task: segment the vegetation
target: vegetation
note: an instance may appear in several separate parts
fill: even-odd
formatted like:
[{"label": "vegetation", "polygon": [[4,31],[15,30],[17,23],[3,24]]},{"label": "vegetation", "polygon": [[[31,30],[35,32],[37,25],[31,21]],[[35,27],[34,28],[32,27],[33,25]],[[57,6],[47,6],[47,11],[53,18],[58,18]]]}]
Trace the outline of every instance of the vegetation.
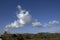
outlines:
[{"label": "vegetation", "polygon": [[26,34],[28,33],[24,34],[9,34],[6,32],[2,35],[1,36],[2,40],[60,40],[60,33],[44,33],[32,34]]}]

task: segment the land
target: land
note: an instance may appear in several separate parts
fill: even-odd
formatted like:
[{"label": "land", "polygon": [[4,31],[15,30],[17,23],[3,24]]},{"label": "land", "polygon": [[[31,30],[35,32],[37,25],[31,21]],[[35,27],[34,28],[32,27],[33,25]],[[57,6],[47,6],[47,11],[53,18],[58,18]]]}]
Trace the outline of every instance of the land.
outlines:
[{"label": "land", "polygon": [[2,40],[60,40],[60,33],[43,33],[31,34],[27,33],[23,34],[8,34],[6,31],[4,34],[0,36],[1,39],[2,37]]}]

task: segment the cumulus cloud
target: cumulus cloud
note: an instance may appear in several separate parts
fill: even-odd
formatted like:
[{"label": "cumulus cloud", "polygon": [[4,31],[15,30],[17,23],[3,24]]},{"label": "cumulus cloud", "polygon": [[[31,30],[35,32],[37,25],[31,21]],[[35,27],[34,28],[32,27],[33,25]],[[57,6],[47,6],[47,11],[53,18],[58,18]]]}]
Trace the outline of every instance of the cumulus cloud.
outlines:
[{"label": "cumulus cloud", "polygon": [[32,20],[32,18],[28,11],[21,11],[18,15],[17,13],[18,20],[19,18],[19,23],[23,24],[27,24],[31,22]]},{"label": "cumulus cloud", "polygon": [[59,25],[60,23],[59,21],[55,20],[51,21],[50,21],[42,26],[46,27],[49,26]]},{"label": "cumulus cloud", "polygon": [[15,21],[10,24],[6,25],[6,28],[11,27],[18,27],[18,23],[19,22]]},{"label": "cumulus cloud", "polygon": [[29,11],[23,10],[20,5],[17,6],[18,9],[17,18],[19,18],[15,21],[11,23],[6,25],[6,28],[11,28],[16,27],[14,28],[22,27],[26,25],[31,23],[32,21],[32,17],[29,13]]},{"label": "cumulus cloud", "polygon": [[60,22],[56,20],[49,21],[48,23],[42,24],[40,24],[42,23],[36,20],[32,23],[33,26],[38,27],[46,27],[55,26],[60,24]]},{"label": "cumulus cloud", "polygon": [[49,21],[49,24],[53,25],[53,24],[57,25],[55,24],[59,24],[59,21],[53,20],[54,21]]},{"label": "cumulus cloud", "polygon": [[36,21],[32,22],[32,25],[36,27],[42,27],[42,25],[39,21],[35,20]]},{"label": "cumulus cloud", "polygon": [[42,27],[42,24],[40,22],[36,21],[31,24],[35,27]]},{"label": "cumulus cloud", "polygon": [[16,19],[13,23],[12,21],[11,23],[6,25],[5,27],[8,28],[12,28],[16,27],[14,28],[22,27],[26,25],[31,24],[36,27],[46,27],[54,25],[58,25],[60,22],[55,20],[51,21],[47,22],[49,23],[42,24],[38,21],[32,18],[32,17],[29,12],[30,11],[23,10],[21,6],[19,5],[17,6],[18,10],[16,17],[17,15],[17,21]]}]

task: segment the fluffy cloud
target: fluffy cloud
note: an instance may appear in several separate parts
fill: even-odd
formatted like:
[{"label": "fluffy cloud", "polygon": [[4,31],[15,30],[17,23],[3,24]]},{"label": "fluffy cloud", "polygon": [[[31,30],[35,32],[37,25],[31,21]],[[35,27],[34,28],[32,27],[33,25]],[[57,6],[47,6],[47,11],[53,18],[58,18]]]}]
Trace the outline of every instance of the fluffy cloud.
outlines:
[{"label": "fluffy cloud", "polygon": [[11,28],[16,27],[14,28],[22,27],[26,25],[31,23],[32,21],[32,17],[29,13],[28,11],[24,10],[23,11],[20,5],[17,6],[17,7],[19,11],[18,10],[17,17],[18,19],[15,21],[7,25],[6,24],[6,28],[8,28],[13,27]]},{"label": "fluffy cloud", "polygon": [[6,29],[7,28],[10,27],[8,28],[13,27],[18,27],[18,23],[19,22],[15,21],[10,24],[6,25]]},{"label": "fluffy cloud", "polygon": [[18,10],[17,15],[16,15],[18,19],[11,23],[6,25],[5,27],[8,28],[12,28],[16,27],[14,28],[22,27],[26,25],[31,24],[36,27],[46,27],[54,25],[58,25],[60,22],[55,20],[51,21],[47,22],[49,23],[43,24],[42,24],[38,21],[32,18],[32,17],[29,13],[29,11],[23,10],[21,6],[19,5],[17,6]]},{"label": "fluffy cloud", "polygon": [[42,24],[36,20],[32,23],[33,26],[38,27],[46,27],[55,26],[60,24],[60,22],[56,20],[49,21],[48,23]]},{"label": "fluffy cloud", "polygon": [[19,23],[23,24],[27,24],[31,22],[32,20],[32,18],[28,11],[21,11],[18,15],[17,13],[18,20],[19,18]]},{"label": "fluffy cloud", "polygon": [[33,22],[32,21],[32,25],[36,27],[42,27],[42,24],[36,20]]},{"label": "fluffy cloud", "polygon": [[32,23],[33,26],[38,27],[46,27],[55,26],[60,24],[60,22],[56,20],[50,21],[48,23],[42,24],[36,20]]},{"label": "fluffy cloud", "polygon": [[53,25],[56,24],[54,25],[59,24],[59,21],[54,20],[52,20],[54,21],[49,21],[49,24]]},{"label": "fluffy cloud", "polygon": [[55,20],[51,21],[50,21],[42,26],[46,27],[49,26],[59,25],[60,23],[59,21]]}]

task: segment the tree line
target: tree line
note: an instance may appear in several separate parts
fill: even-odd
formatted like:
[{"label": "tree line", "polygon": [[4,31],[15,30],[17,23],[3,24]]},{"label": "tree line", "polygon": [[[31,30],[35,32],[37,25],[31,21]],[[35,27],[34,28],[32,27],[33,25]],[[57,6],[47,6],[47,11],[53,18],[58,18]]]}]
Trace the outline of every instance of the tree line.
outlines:
[{"label": "tree line", "polygon": [[60,33],[43,33],[31,34],[26,33],[24,34],[9,34],[6,32],[2,35],[1,36],[2,40],[60,40]]}]

